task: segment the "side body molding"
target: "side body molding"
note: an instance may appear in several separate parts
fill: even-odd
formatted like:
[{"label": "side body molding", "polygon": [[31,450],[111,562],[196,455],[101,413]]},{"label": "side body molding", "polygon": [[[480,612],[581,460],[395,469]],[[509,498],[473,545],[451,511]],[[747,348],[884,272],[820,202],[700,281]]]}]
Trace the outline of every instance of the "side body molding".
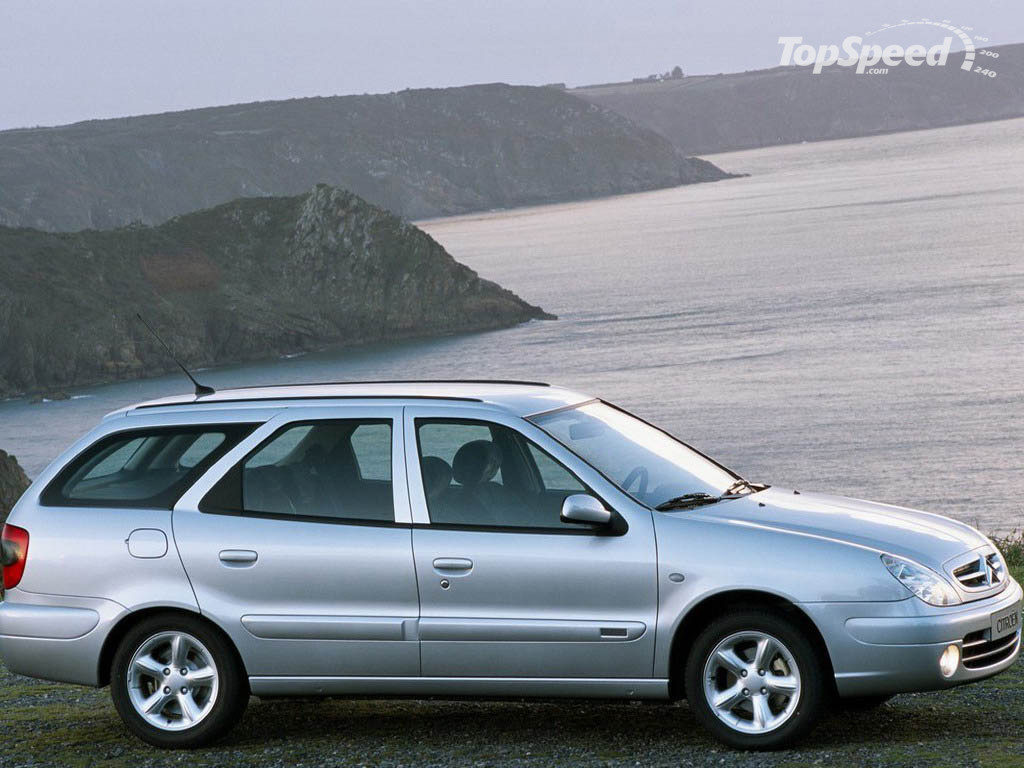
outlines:
[{"label": "side body molding", "polygon": [[474,641],[561,642],[619,642],[636,640],[643,636],[647,626],[641,622],[566,620],[495,619],[458,619],[424,618],[419,620],[420,638],[425,640]]},{"label": "side body molding", "polygon": [[246,615],[241,618],[241,623],[253,636],[265,639],[363,640],[368,641],[391,641],[416,640],[416,620],[398,617],[351,616]]},{"label": "side body molding", "polygon": [[368,641],[435,640],[471,641],[476,640],[502,640],[528,642],[626,642],[638,639],[646,633],[646,625],[640,622],[610,622],[563,620],[437,619],[414,619],[399,617],[353,616],[249,615],[241,617],[241,624],[255,637],[269,639],[362,640]]}]

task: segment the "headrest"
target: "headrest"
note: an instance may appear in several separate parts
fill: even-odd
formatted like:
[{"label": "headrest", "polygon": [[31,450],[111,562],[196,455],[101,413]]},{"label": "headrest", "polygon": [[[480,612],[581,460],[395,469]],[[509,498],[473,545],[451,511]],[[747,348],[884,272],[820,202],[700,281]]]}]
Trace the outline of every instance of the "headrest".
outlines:
[{"label": "headrest", "polygon": [[454,457],[452,466],[453,476],[458,483],[464,486],[471,486],[486,482],[495,476],[501,464],[501,451],[489,440],[477,440],[465,444],[457,452]]},{"label": "headrest", "polygon": [[302,463],[308,466],[321,467],[328,459],[327,451],[320,444],[313,444],[305,452],[303,456]]},{"label": "headrest", "polygon": [[327,469],[337,477],[352,479],[358,479],[359,471],[354,451],[349,438],[339,440],[327,455]]},{"label": "headrest", "polygon": [[421,461],[421,470],[425,491],[427,498],[433,498],[450,485],[453,474],[452,469],[444,459],[434,456],[425,456]]}]

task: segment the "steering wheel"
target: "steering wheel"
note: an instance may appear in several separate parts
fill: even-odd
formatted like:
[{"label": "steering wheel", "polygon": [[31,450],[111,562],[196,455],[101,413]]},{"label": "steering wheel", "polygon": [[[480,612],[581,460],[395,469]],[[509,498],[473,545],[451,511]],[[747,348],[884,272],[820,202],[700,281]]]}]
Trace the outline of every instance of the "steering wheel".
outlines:
[{"label": "steering wheel", "polygon": [[638,465],[629,472],[622,484],[622,488],[627,491],[635,483],[639,480],[636,495],[642,497],[646,495],[649,481],[649,473],[646,467]]}]

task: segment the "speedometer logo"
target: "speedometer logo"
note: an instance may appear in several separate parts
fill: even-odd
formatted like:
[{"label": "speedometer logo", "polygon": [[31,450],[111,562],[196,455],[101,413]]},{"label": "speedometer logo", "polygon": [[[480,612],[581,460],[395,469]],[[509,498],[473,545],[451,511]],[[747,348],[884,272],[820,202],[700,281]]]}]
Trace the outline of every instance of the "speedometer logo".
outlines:
[{"label": "speedometer logo", "polygon": [[[924,26],[935,27],[946,31],[959,38],[965,53],[964,60],[960,66],[962,70],[993,78],[998,74],[992,66],[1000,54],[983,46],[990,41],[990,37],[977,35],[973,27],[959,27],[955,25],[948,19],[934,20],[927,18],[916,20],[902,19],[898,24],[886,24],[878,29],[867,32],[863,37],[868,38],[902,27]],[[976,44],[983,44],[979,49]]]}]

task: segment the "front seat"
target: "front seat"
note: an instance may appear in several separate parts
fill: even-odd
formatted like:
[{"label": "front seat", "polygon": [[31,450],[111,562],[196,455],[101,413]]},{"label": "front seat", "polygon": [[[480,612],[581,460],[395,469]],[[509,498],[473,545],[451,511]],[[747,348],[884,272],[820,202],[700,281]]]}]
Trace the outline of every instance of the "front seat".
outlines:
[{"label": "front seat", "polygon": [[421,461],[421,470],[425,494],[429,502],[436,499],[450,486],[453,474],[451,466],[442,458],[435,456],[425,456]]},{"label": "front seat", "polygon": [[516,495],[499,483],[493,481],[502,464],[502,451],[490,440],[476,440],[465,444],[456,452],[452,464],[453,478],[459,485],[451,496],[459,496],[459,513],[472,516],[463,522],[482,524],[500,524],[516,516],[520,504]]}]

